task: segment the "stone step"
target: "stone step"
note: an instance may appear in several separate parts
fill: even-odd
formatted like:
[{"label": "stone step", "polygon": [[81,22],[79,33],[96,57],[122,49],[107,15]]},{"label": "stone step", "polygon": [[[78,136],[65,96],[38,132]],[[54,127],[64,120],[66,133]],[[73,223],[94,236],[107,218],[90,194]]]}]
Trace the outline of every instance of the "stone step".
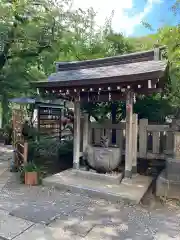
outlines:
[{"label": "stone step", "polygon": [[[115,174],[116,173],[110,174],[102,174],[90,171],[86,171],[85,169],[75,170],[76,169],[71,169],[69,172],[69,176],[80,178],[82,179],[95,180],[105,183],[117,184],[119,185],[123,177],[123,173],[119,173]],[[65,176],[67,173],[67,171],[61,173],[61,175],[62,177],[65,172]]]},{"label": "stone step", "polygon": [[78,193],[85,193],[92,197],[96,197],[105,199],[112,202],[115,202],[123,200],[136,204],[138,204],[146,192],[152,182],[152,178],[145,176],[137,175],[130,179],[123,179],[119,185],[105,182],[94,179],[90,179],[78,176],[78,178],[74,173],[74,169],[68,170],[43,179],[43,185],[56,188],[60,190],[64,190],[73,192]]}]

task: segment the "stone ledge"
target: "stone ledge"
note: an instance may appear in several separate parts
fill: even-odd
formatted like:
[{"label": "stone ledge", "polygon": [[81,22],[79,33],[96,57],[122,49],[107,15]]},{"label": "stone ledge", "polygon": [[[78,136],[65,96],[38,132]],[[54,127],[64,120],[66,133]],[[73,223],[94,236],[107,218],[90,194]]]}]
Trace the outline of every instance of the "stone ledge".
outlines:
[{"label": "stone ledge", "polygon": [[[108,183],[116,184],[120,184],[121,181],[123,177],[123,173],[111,174],[101,174],[94,172],[82,170],[75,170],[73,169],[71,170],[72,174],[77,175],[75,176],[91,180],[95,180],[102,181]],[[70,172],[71,171],[67,170],[68,171]]]},{"label": "stone ledge", "polygon": [[133,176],[133,178],[128,181],[123,180],[121,184],[114,184],[96,180],[97,179],[88,179],[82,178],[70,173],[73,170],[68,170],[70,171],[65,171],[47,178],[43,179],[43,185],[50,187],[54,187],[60,190],[71,191],[71,192],[88,194],[91,198],[92,197],[102,198],[112,202],[116,202],[124,200],[130,203],[138,204],[148,189],[152,181],[152,177],[143,176],[139,175]]}]

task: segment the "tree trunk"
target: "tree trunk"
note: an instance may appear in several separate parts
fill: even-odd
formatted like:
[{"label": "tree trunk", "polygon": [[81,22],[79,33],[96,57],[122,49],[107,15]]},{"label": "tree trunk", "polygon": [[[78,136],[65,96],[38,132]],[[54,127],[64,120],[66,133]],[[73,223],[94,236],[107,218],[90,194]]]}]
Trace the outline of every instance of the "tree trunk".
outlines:
[{"label": "tree trunk", "polygon": [[3,95],[2,98],[1,102],[2,110],[2,117],[1,115],[2,119],[2,128],[9,122],[9,118],[8,120],[9,116],[9,112],[8,99],[6,95]]}]

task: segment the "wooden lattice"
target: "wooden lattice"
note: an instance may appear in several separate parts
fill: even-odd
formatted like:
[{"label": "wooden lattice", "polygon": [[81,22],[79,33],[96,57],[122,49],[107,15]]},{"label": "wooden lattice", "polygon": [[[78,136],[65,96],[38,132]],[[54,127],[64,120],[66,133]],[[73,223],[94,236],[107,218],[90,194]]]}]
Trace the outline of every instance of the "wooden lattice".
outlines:
[{"label": "wooden lattice", "polygon": [[13,112],[12,116],[13,120],[13,144],[16,144],[16,142],[23,142],[22,129],[23,124],[24,120],[24,116],[23,111],[22,109],[14,109]]},{"label": "wooden lattice", "polygon": [[15,150],[16,148],[15,155],[15,165],[18,167],[27,162],[28,150],[28,143],[24,141],[24,139],[22,133],[22,129],[25,118],[25,115],[23,109],[14,109],[13,112],[12,116],[13,128],[13,143]]}]

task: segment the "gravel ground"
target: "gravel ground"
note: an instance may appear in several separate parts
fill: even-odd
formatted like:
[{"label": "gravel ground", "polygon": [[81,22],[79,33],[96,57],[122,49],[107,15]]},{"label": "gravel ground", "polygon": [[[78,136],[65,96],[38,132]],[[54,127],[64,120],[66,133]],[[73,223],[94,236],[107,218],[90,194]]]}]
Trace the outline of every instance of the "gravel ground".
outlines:
[{"label": "gravel ground", "polygon": [[[180,240],[180,209],[176,206],[168,205],[164,206],[156,204],[151,211],[148,207],[128,205],[122,202],[114,204],[101,199],[93,199],[83,194],[73,194],[69,192],[62,192],[42,186],[30,187],[20,184],[16,174],[7,171],[0,175],[0,180],[6,180],[6,184],[0,189],[0,210],[7,211],[10,215],[33,222],[35,224],[47,225],[47,227],[55,232],[60,229],[64,231],[66,235],[71,237],[64,239],[94,240],[98,240],[102,239],[107,240],[142,240]],[[56,239],[62,240],[62,237],[57,237]],[[0,229],[0,240],[1,238],[1,227]]]},{"label": "gravel ground", "polygon": [[176,207],[168,205],[164,206],[156,207],[150,211],[148,208],[144,208],[141,206],[128,205],[122,202],[117,204],[113,204],[101,199],[92,199],[85,195],[76,194],[72,194],[68,192],[61,192],[41,186],[35,187],[29,187],[19,184],[15,174],[10,175],[7,171],[1,177],[10,177],[6,184],[0,192],[0,209],[7,211],[14,216],[28,220],[36,223],[45,224],[53,228],[63,227],[65,230],[73,232],[74,236],[79,237],[79,239],[103,239],[142,240],[140,239],[147,240],[156,239],[160,240],[173,239],[180,239],[180,210]]}]

